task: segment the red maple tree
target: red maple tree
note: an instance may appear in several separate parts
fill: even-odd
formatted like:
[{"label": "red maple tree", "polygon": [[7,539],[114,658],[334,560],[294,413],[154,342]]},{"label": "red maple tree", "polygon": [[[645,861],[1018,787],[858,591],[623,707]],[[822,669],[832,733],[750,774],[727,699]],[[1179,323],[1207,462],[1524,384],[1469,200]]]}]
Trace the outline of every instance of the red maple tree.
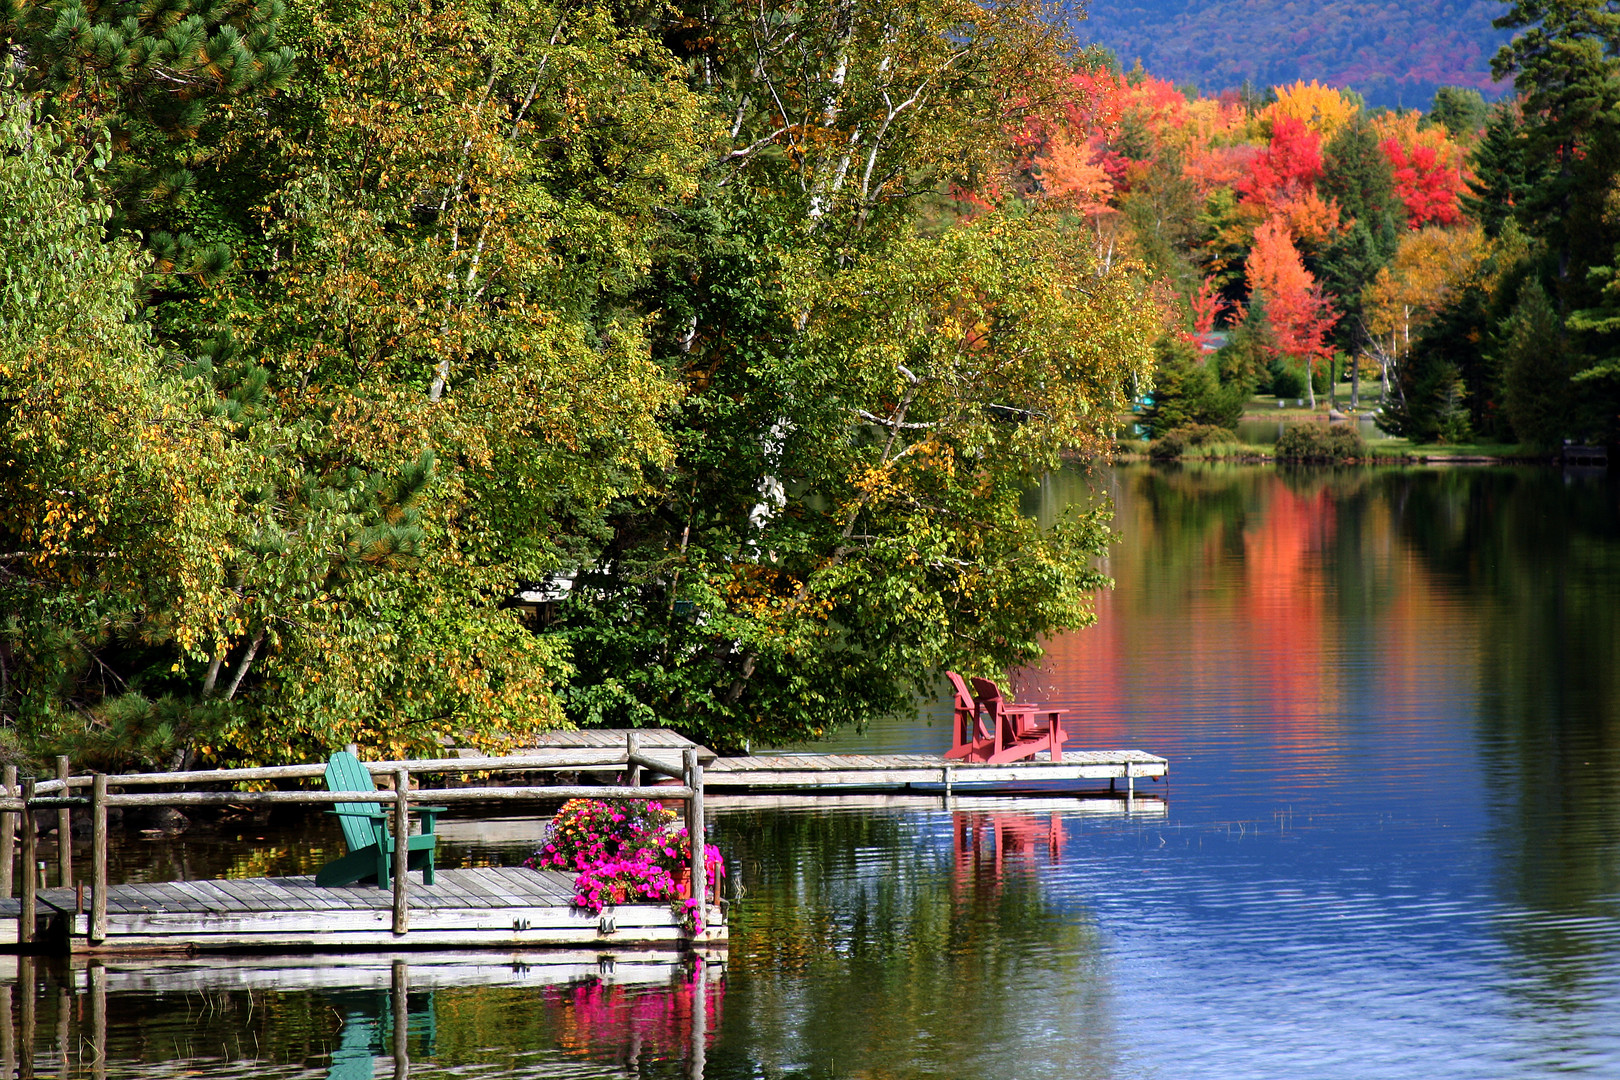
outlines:
[{"label": "red maple tree", "polygon": [[1249,288],[1264,295],[1268,320],[1273,332],[1274,352],[1304,361],[1309,369],[1314,370],[1333,353],[1324,339],[1339,317],[1331,309],[1315,279],[1304,266],[1285,222],[1276,216],[1258,226],[1248,262]]},{"label": "red maple tree", "polygon": [[1460,164],[1446,160],[1435,145],[1420,141],[1407,149],[1394,137],[1382,141],[1382,150],[1392,166],[1395,190],[1407,210],[1409,228],[1417,229],[1426,224],[1455,225],[1463,218],[1457,200],[1466,180]]}]

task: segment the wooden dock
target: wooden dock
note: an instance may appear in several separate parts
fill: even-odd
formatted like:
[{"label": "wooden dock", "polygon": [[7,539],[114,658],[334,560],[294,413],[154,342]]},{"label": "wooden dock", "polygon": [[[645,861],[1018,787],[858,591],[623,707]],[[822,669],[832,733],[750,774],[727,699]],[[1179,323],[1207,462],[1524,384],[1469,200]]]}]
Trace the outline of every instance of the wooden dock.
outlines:
[{"label": "wooden dock", "polygon": [[666,729],[600,729],[550,732],[535,746],[520,751],[523,760],[538,764],[567,755],[575,762],[600,758],[600,764],[575,766],[581,772],[611,773],[623,768],[627,736],[636,735],[641,756],[663,756],[672,761],[688,750],[695,753],[702,767],[704,787],[738,793],[798,790],[807,792],[920,790],[924,791],[995,790],[1009,794],[1022,789],[1038,795],[1057,789],[1108,780],[1108,789],[1134,796],[1137,779],[1159,780],[1169,775],[1168,759],[1138,750],[1065,750],[1062,762],[1053,762],[1045,751],[1025,760],[1000,764],[971,763],[928,754],[770,753],[728,758]]},{"label": "wooden dock", "polygon": [[715,759],[704,769],[704,781],[709,789],[743,788],[763,791],[789,789],[939,790],[948,793],[967,788],[1073,785],[1078,782],[1107,780],[1111,791],[1121,785],[1133,796],[1138,779],[1158,779],[1168,775],[1169,760],[1137,750],[1113,751],[1065,751],[1062,762],[1054,762],[1044,753],[1027,760],[1002,764],[982,764],[946,760],[942,756],[918,755],[787,754]]},{"label": "wooden dock", "polygon": [[[691,902],[704,914],[704,929],[694,935],[669,903],[625,905],[596,914],[575,907],[572,875],[519,868],[444,869],[431,886],[408,871],[413,807],[429,802],[450,804],[535,802],[552,805],[570,798],[612,796],[684,802],[686,831],[696,852],[705,850],[702,767],[695,749],[681,748],[679,765],[639,753],[639,733],[631,732],[616,756],[622,786],[462,784],[434,789],[418,787],[412,777],[510,773],[545,769],[590,771],[601,755],[578,748],[540,766],[521,757],[429,759],[363,763],[367,771],[385,776],[391,791],[346,781],[339,790],[217,791],[218,785],[313,779],[325,771],[321,764],[163,773],[74,776],[62,757],[54,781],[20,776],[8,765],[0,779],[0,917],[0,937],[10,937],[21,952],[115,952],[155,950],[325,949],[447,947],[593,946],[608,942],[647,947],[683,948],[726,941],[723,911],[708,896],[704,873],[690,875]],[[345,803],[386,805],[394,867],[389,885],[317,886],[312,876],[114,884],[109,881],[109,809],[119,807],[278,805],[332,806]],[[37,859],[39,812],[56,810],[59,837],[71,835],[71,814],[82,808],[91,812],[90,882],[74,874],[71,844],[57,844],[59,889],[43,888],[45,863]],[[21,874],[12,874],[14,848],[19,848]],[[671,782],[644,786],[645,774]],[[360,845],[365,859],[377,855],[372,846]],[[9,899],[13,883],[21,885],[18,899]],[[140,790],[178,786],[188,791]]]},{"label": "wooden dock", "polygon": [[[80,893],[72,888],[38,891],[35,940],[42,949],[80,953],[110,953],[152,950],[187,951],[422,947],[459,948],[586,947],[678,947],[684,944],[724,944],[728,932],[721,911],[711,906],[709,924],[696,940],[680,926],[670,906],[652,903],[606,908],[599,916],[573,906],[573,876],[565,873],[512,867],[439,870],[433,886],[414,883],[409,894],[409,931],[393,932],[393,891],[372,886],[317,887],[312,876],[119,884],[108,888],[105,938],[92,944]],[[0,901],[0,936],[16,925],[22,905],[15,899]]]}]

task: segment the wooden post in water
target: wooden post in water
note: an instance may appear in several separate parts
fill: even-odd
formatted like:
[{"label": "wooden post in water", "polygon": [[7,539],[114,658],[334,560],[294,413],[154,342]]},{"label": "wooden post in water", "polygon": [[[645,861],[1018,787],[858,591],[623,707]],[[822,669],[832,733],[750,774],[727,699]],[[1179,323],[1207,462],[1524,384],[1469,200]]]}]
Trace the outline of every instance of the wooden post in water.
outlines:
[{"label": "wooden post in water", "polygon": [[62,1080],[70,1080],[70,1044],[72,1001],[72,992],[66,984],[59,984],[57,990],[56,1027],[55,1031],[57,1060]]},{"label": "wooden post in water", "polygon": [[407,771],[402,768],[395,771],[394,860],[393,933],[400,935],[407,933],[409,928],[408,895],[408,811],[409,777]]},{"label": "wooden post in water", "polygon": [[[0,814],[0,898],[10,899],[14,892],[15,833],[17,818],[13,812],[7,811]],[[18,790],[17,766],[7,764],[0,773],[0,781],[4,786],[4,797],[9,798],[16,797]]]},{"label": "wooden post in water", "polygon": [[626,735],[627,769],[626,774],[627,786],[636,787],[641,786],[642,772],[641,767],[633,763],[631,759],[639,753],[640,749],[639,733],[635,731],[628,731]]},{"label": "wooden post in water", "polygon": [[106,973],[104,966],[93,960],[86,969],[89,987],[91,1020],[92,1080],[105,1080],[107,1073],[107,1051]]},{"label": "wooden post in water", "polygon": [[692,999],[691,1004],[692,1030],[691,1060],[689,1074],[691,1080],[703,1080],[706,1066],[707,1018],[706,959],[700,954],[693,956],[694,971],[691,986]]},{"label": "wooden post in water", "polygon": [[108,851],[107,775],[98,771],[93,777],[92,796],[92,901],[87,938],[97,945],[105,939],[107,923]]},{"label": "wooden post in water", "polygon": [[394,960],[392,968],[393,1052],[394,1060],[394,1073],[396,1080],[405,1080],[409,1072],[408,1039],[409,1010],[408,1006],[409,976],[407,963],[402,960]]},{"label": "wooden post in water", "polygon": [[[72,857],[71,808],[64,806],[57,811],[59,885],[64,888],[70,888],[73,882]],[[56,777],[62,784],[61,797],[69,797],[72,793],[67,783],[71,774],[71,765],[69,755],[58,755],[56,759]]]},{"label": "wooden post in water", "polygon": [[16,1075],[16,1034],[14,1023],[12,986],[8,984],[0,987],[0,1076],[9,1080]]},{"label": "wooden post in water", "polygon": [[[20,997],[20,1008],[18,1050],[18,1077],[31,1080],[34,1075],[34,1047],[36,1036],[36,1007],[35,960],[30,956],[24,956],[18,960],[18,990]],[[24,878],[32,879],[31,870]],[[23,781],[30,787],[33,781]]]},{"label": "wooden post in water", "polygon": [[35,932],[37,878],[35,871],[36,843],[36,832],[33,812],[27,808],[34,797],[35,779],[30,777],[21,781],[21,795],[24,805],[20,820],[22,834],[21,855],[22,866],[21,889],[21,909],[18,926],[18,944],[33,943]]},{"label": "wooden post in water", "polygon": [[691,899],[695,901],[694,906],[698,922],[707,923],[706,845],[702,785],[702,768],[695,749],[688,748],[682,753],[686,783],[692,793],[687,803],[687,826],[691,855]]}]

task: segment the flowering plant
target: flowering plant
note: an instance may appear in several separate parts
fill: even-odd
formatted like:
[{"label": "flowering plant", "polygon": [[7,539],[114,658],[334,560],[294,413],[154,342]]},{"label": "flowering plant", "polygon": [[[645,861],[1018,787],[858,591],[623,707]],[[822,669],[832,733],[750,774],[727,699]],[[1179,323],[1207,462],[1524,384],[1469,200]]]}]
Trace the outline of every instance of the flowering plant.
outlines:
[{"label": "flowering plant", "polygon": [[658,846],[677,815],[657,801],[574,799],[564,804],[549,826],[544,845],[525,861],[524,865],[532,869],[553,868],[583,872],[598,864]]},{"label": "flowering plant", "polygon": [[[690,895],[686,879],[691,863],[691,844],[686,828],[671,828],[677,815],[657,802],[574,799],[563,805],[549,827],[544,844],[523,863],[531,869],[575,869],[575,904],[597,914],[607,905],[646,900],[670,901],[693,932],[702,932],[702,917]],[[717,896],[726,869],[717,847],[705,844],[705,873],[710,896]]]}]

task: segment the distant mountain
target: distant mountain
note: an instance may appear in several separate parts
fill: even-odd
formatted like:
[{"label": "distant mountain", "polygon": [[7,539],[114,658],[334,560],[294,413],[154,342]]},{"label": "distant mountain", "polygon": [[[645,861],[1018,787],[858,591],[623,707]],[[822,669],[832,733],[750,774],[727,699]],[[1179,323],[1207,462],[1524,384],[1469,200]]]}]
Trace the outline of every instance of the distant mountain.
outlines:
[{"label": "distant mountain", "polygon": [[1473,87],[1492,100],[1511,89],[1490,80],[1490,59],[1510,35],[1490,25],[1507,7],[1498,0],[1414,0],[1410,3],[1352,0],[1090,0],[1088,19],[1077,26],[1081,39],[1111,48],[1127,69],[1139,59],[1150,74],[1179,83],[1193,83],[1205,93],[1236,88],[1246,79],[1261,87],[1311,79],[1359,91],[1370,105],[1427,108],[1438,85]]}]

